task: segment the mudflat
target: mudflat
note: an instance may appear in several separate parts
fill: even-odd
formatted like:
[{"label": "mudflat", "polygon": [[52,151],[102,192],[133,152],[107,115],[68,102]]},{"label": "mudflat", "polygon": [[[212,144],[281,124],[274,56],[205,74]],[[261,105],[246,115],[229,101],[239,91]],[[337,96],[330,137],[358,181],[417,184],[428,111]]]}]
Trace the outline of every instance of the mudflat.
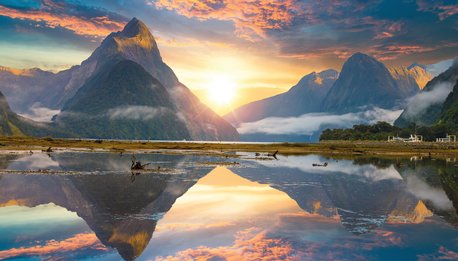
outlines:
[{"label": "mudflat", "polygon": [[0,153],[8,153],[13,151],[22,152],[37,151],[37,150],[46,152],[49,147],[54,150],[110,151],[121,153],[135,151],[168,151],[176,153],[196,152],[200,154],[217,154],[237,151],[267,153],[272,153],[278,150],[278,154],[283,155],[300,155],[311,154],[334,155],[373,155],[396,156],[420,156],[443,157],[454,156],[458,155],[458,143],[447,143],[425,142],[414,143],[400,142],[368,141],[329,141],[317,143],[256,143],[234,142],[193,142],[179,141],[175,142],[153,141],[135,141],[68,139],[20,137],[0,137]]}]

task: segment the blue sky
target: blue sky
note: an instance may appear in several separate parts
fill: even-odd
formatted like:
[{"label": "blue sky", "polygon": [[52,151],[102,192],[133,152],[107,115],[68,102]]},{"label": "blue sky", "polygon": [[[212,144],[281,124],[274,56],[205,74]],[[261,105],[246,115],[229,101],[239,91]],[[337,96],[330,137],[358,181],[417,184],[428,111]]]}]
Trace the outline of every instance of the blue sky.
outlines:
[{"label": "blue sky", "polygon": [[82,62],[99,44],[109,32],[119,31],[133,16],[143,20],[151,29],[157,40],[164,60],[172,67],[183,82],[192,88],[204,88],[206,75],[231,75],[240,87],[272,87],[289,88],[302,76],[310,72],[333,68],[339,70],[343,62],[354,52],[363,52],[374,56],[389,65],[407,65],[415,61],[428,64],[458,56],[458,0],[427,1],[423,0],[371,0],[367,1],[347,0],[331,0],[313,1],[287,0],[283,1],[271,0],[254,1],[244,0],[112,0],[91,1],[87,0],[0,0],[0,65],[18,68],[37,67],[53,70],[60,70]]}]

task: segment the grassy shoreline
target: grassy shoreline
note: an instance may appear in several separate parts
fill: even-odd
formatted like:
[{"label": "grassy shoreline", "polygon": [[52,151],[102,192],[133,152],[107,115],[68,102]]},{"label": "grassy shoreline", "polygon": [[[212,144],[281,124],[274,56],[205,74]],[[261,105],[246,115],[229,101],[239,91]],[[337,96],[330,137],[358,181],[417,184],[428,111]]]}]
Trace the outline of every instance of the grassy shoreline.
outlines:
[{"label": "grassy shoreline", "polygon": [[0,137],[0,152],[17,151],[43,150],[49,147],[61,149],[67,149],[91,151],[108,151],[117,152],[139,150],[159,150],[182,151],[195,151],[205,153],[215,153],[240,151],[247,152],[273,152],[277,150],[283,155],[301,155],[308,154],[337,155],[368,156],[372,155],[395,156],[421,156],[444,157],[454,157],[458,156],[458,143],[434,143],[430,142],[416,143],[391,143],[379,141],[329,141],[318,143],[289,143],[267,144],[245,143],[212,143],[158,142],[116,141],[76,140],[45,138],[15,137]]}]

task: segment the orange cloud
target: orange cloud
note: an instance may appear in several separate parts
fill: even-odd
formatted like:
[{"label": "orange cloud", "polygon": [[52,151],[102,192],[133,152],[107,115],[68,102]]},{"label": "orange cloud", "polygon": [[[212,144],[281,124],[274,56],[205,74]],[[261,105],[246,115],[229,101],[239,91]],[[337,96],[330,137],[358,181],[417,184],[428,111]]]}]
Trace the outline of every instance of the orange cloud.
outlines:
[{"label": "orange cloud", "polygon": [[325,216],[318,213],[311,213],[304,211],[303,212],[291,213],[281,214],[279,215],[280,219],[287,219],[287,220],[296,218],[312,220],[315,222],[326,223],[336,223],[341,221],[340,216],[339,216],[336,211],[335,215],[329,216]]},{"label": "orange cloud", "polygon": [[298,258],[294,256],[294,250],[289,243],[281,239],[273,239],[267,238],[265,232],[257,232],[256,229],[252,228],[240,232],[235,236],[236,238],[233,246],[225,246],[213,248],[202,246],[195,249],[188,249],[177,253],[177,256],[171,256],[158,258],[158,260],[208,260],[220,258],[231,261],[232,260],[281,260],[295,260]]},{"label": "orange cloud", "polygon": [[121,30],[126,23],[123,21],[116,21],[111,19],[106,15],[89,18],[67,14],[65,12],[68,7],[63,3],[48,0],[44,1],[41,9],[33,9],[29,10],[21,9],[16,9],[0,6],[0,16],[10,17],[14,19],[27,20],[44,23],[47,27],[54,28],[61,27],[74,32],[75,34],[92,37],[103,37],[114,31]]},{"label": "orange cloud", "polygon": [[393,37],[394,35],[402,30],[402,24],[400,23],[394,23],[386,27],[384,31],[377,33],[377,35],[373,38],[376,39],[384,39]]},{"label": "orange cloud", "polygon": [[443,246],[440,246],[437,252],[437,253],[430,254],[426,254],[417,256],[419,261],[436,260],[458,260],[458,253],[454,251],[450,250],[449,250]]},{"label": "orange cloud", "polygon": [[442,246],[439,248],[439,252],[442,256],[442,259],[447,260],[458,260],[458,252],[453,251],[446,248]]},{"label": "orange cloud", "polygon": [[438,15],[440,20],[443,20],[458,13],[458,4],[448,4],[444,1],[439,0],[433,1],[418,0],[417,3],[419,12],[420,11],[424,11],[436,13]]},{"label": "orange cloud", "polygon": [[186,232],[193,231],[198,231],[210,229],[226,228],[234,226],[235,225],[231,222],[216,222],[218,223],[202,224],[180,223],[174,223],[162,225],[156,227],[155,232],[169,231],[173,231],[177,230],[181,232],[186,231]]},{"label": "orange cloud", "polygon": [[26,255],[31,256],[46,255],[54,253],[59,253],[73,251],[80,249],[86,248],[90,248],[100,250],[105,250],[106,248],[98,239],[94,233],[81,233],[73,236],[73,237],[60,241],[53,240],[47,241],[45,245],[41,246],[36,246],[16,248],[0,251],[0,259],[3,259]]},{"label": "orange cloud", "polygon": [[182,15],[191,18],[196,18],[200,20],[216,19],[230,21],[234,22],[236,28],[235,32],[237,36],[249,40],[254,40],[265,37],[265,30],[272,29],[280,29],[291,24],[294,18],[300,10],[297,4],[297,0],[288,0],[284,1],[270,0],[253,1],[247,0],[229,0],[225,1],[221,0],[158,0],[155,4],[157,8],[161,8],[171,10],[175,10]]}]

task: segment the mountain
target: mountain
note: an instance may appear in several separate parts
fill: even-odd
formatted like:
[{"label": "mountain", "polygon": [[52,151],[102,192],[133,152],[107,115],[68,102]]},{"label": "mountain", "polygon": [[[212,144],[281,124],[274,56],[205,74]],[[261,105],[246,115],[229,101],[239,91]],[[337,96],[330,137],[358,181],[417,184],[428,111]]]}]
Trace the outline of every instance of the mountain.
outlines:
[{"label": "mountain", "polygon": [[458,129],[458,80],[457,80],[454,86],[452,91],[447,97],[445,101],[442,106],[442,110],[439,119],[438,123],[448,125],[455,129]]},{"label": "mountain", "polygon": [[[381,226],[385,223],[422,223],[426,217],[432,216],[431,209],[436,213],[447,214],[448,222],[456,222],[456,212],[452,205],[442,209],[434,208],[434,204],[420,200],[408,189],[405,179],[397,178],[392,173],[397,173],[394,167],[395,161],[383,159],[359,159],[352,161],[342,159],[334,163],[338,165],[319,171],[314,169],[305,157],[295,162],[294,157],[290,157],[281,163],[261,162],[259,166],[249,171],[239,168],[232,169],[233,172],[251,181],[263,184],[268,184],[273,188],[284,192],[300,206],[304,211],[329,218],[338,217],[345,229],[354,234],[360,234],[369,232]],[[404,161],[399,165],[405,168],[404,172],[414,176],[418,175],[415,169],[411,170],[410,165],[414,166],[417,162]],[[315,157],[312,162],[324,163],[329,161],[325,158]],[[427,171],[431,173],[437,173],[437,168],[433,167]],[[347,166],[352,166],[351,174],[346,173]],[[436,191],[442,191],[442,187],[439,183]],[[448,200],[444,194],[440,201]],[[432,175],[434,179],[438,179],[438,175]],[[374,180],[368,173],[373,173]]]},{"label": "mountain", "polygon": [[434,78],[434,75],[430,72],[424,66],[417,64],[414,63],[408,67],[407,68],[410,73],[410,74],[416,81],[420,88],[421,89],[423,89],[430,80]]},{"label": "mountain", "polygon": [[423,64],[421,64],[417,62],[413,62],[412,64],[407,67],[407,70],[410,70],[416,67],[418,67],[424,70],[427,70],[427,66]]},{"label": "mountain", "polygon": [[228,123],[199,101],[186,86],[180,83],[174,73],[163,61],[154,38],[144,23],[134,17],[122,31],[110,34],[86,61],[75,70],[62,98],[62,113],[55,117],[54,121],[56,125],[74,131],[78,136],[87,137],[119,138],[138,139],[181,139],[204,140],[235,140],[239,138],[237,131]]},{"label": "mountain", "polygon": [[[53,120],[51,127],[64,128],[74,136],[87,137],[139,139],[178,139],[207,140],[238,140],[239,136],[235,128],[201,102],[187,87],[180,82],[170,67],[163,62],[155,39],[145,24],[134,17],[122,31],[112,33],[105,38],[97,49],[82,63],[67,70],[57,73],[46,72],[39,69],[20,70],[0,67],[0,90],[4,90],[8,97],[12,97],[14,110],[26,115],[33,115],[38,109],[49,110],[62,110]],[[117,83],[114,79],[121,80]]]},{"label": "mountain", "polygon": [[[73,175],[64,178],[60,175],[4,175],[0,180],[0,206],[6,202],[14,202],[21,206],[34,207],[44,204],[52,203],[73,212],[77,213],[78,217],[82,218],[97,237],[104,245],[115,249],[123,260],[134,260],[139,257],[148,245],[156,228],[157,223],[171,208],[177,199],[196,183],[199,178],[206,174],[202,170],[192,171],[186,174],[168,175],[138,175],[133,183],[129,179],[130,175],[116,169],[108,174],[92,175]],[[111,160],[106,155],[101,157],[102,166]],[[65,160],[60,160],[52,155],[52,159],[65,166]],[[126,156],[122,161],[124,165],[129,166],[129,160]],[[80,167],[91,162],[78,160]]]},{"label": "mountain", "polygon": [[443,104],[458,79],[458,62],[455,62],[451,67],[430,81],[421,92],[412,98],[406,108],[395,122],[394,125],[401,127],[405,127],[413,123],[422,126],[430,126],[437,122],[441,116],[443,109]]},{"label": "mountain", "polygon": [[68,82],[71,77],[71,73],[72,69],[63,71],[58,73],[53,73],[36,68],[30,69],[17,69],[0,66],[0,91],[2,92],[8,97],[11,108],[16,112],[23,114],[30,114],[33,107],[44,107],[53,109],[57,109],[57,103],[63,94],[64,90],[64,85]]},{"label": "mountain", "polygon": [[264,118],[271,117],[279,117],[298,116],[307,113],[320,111],[322,101],[338,76],[338,72],[331,69],[318,73],[314,72],[305,76],[294,86],[287,92],[268,98],[250,103],[241,107],[223,117],[235,125],[242,122],[250,122],[257,121]]},{"label": "mountain", "polygon": [[412,96],[417,93],[419,89],[423,89],[427,83],[433,78],[433,75],[425,70],[422,66],[417,64],[413,64],[408,67],[400,66],[387,67],[393,77],[398,83],[402,90],[405,90],[406,94]]},{"label": "mountain", "polygon": [[340,113],[359,111],[364,107],[373,106],[390,109],[402,105],[400,104],[414,92],[405,86],[400,86],[390,73],[384,64],[369,56],[361,53],[356,53],[349,58],[344,64],[339,77],[328,93],[323,102],[323,111],[327,112]]},{"label": "mountain", "polygon": [[38,122],[33,121],[18,115],[12,111],[4,95],[0,91],[0,135],[3,136],[39,136],[39,137],[51,135],[68,136],[68,134],[64,132],[52,127],[50,124]]},{"label": "mountain", "polygon": [[396,82],[399,88],[400,93],[404,96],[409,97],[414,96],[420,89],[421,88],[415,79],[407,68],[403,66],[397,66],[393,67],[389,67],[387,68],[389,71],[391,75]]},{"label": "mountain", "polygon": [[168,66],[164,64],[160,55],[158,47],[155,41],[154,37],[144,23],[134,17],[125,27],[122,31],[112,33],[105,38],[97,49],[92,53],[90,57],[81,63],[75,70],[71,79],[65,87],[64,94],[57,103],[62,106],[73,96],[84,83],[88,79],[104,67],[105,63],[109,62],[114,59],[120,59],[122,58],[134,61],[144,67],[151,75],[159,80],[166,85],[172,84],[178,81],[176,77]]},{"label": "mountain", "polygon": [[452,66],[457,57],[449,59],[446,60],[443,60],[433,64],[424,65],[425,68],[426,66],[426,70],[434,76],[434,77],[437,76],[448,69],[448,68]]},{"label": "mountain", "polygon": [[82,137],[128,139],[191,139],[190,134],[181,118],[179,113],[165,87],[156,79],[143,69],[141,65],[129,60],[114,60],[106,64],[99,72],[88,80],[64,106],[61,113],[53,120],[60,128],[71,130],[75,134]]}]

